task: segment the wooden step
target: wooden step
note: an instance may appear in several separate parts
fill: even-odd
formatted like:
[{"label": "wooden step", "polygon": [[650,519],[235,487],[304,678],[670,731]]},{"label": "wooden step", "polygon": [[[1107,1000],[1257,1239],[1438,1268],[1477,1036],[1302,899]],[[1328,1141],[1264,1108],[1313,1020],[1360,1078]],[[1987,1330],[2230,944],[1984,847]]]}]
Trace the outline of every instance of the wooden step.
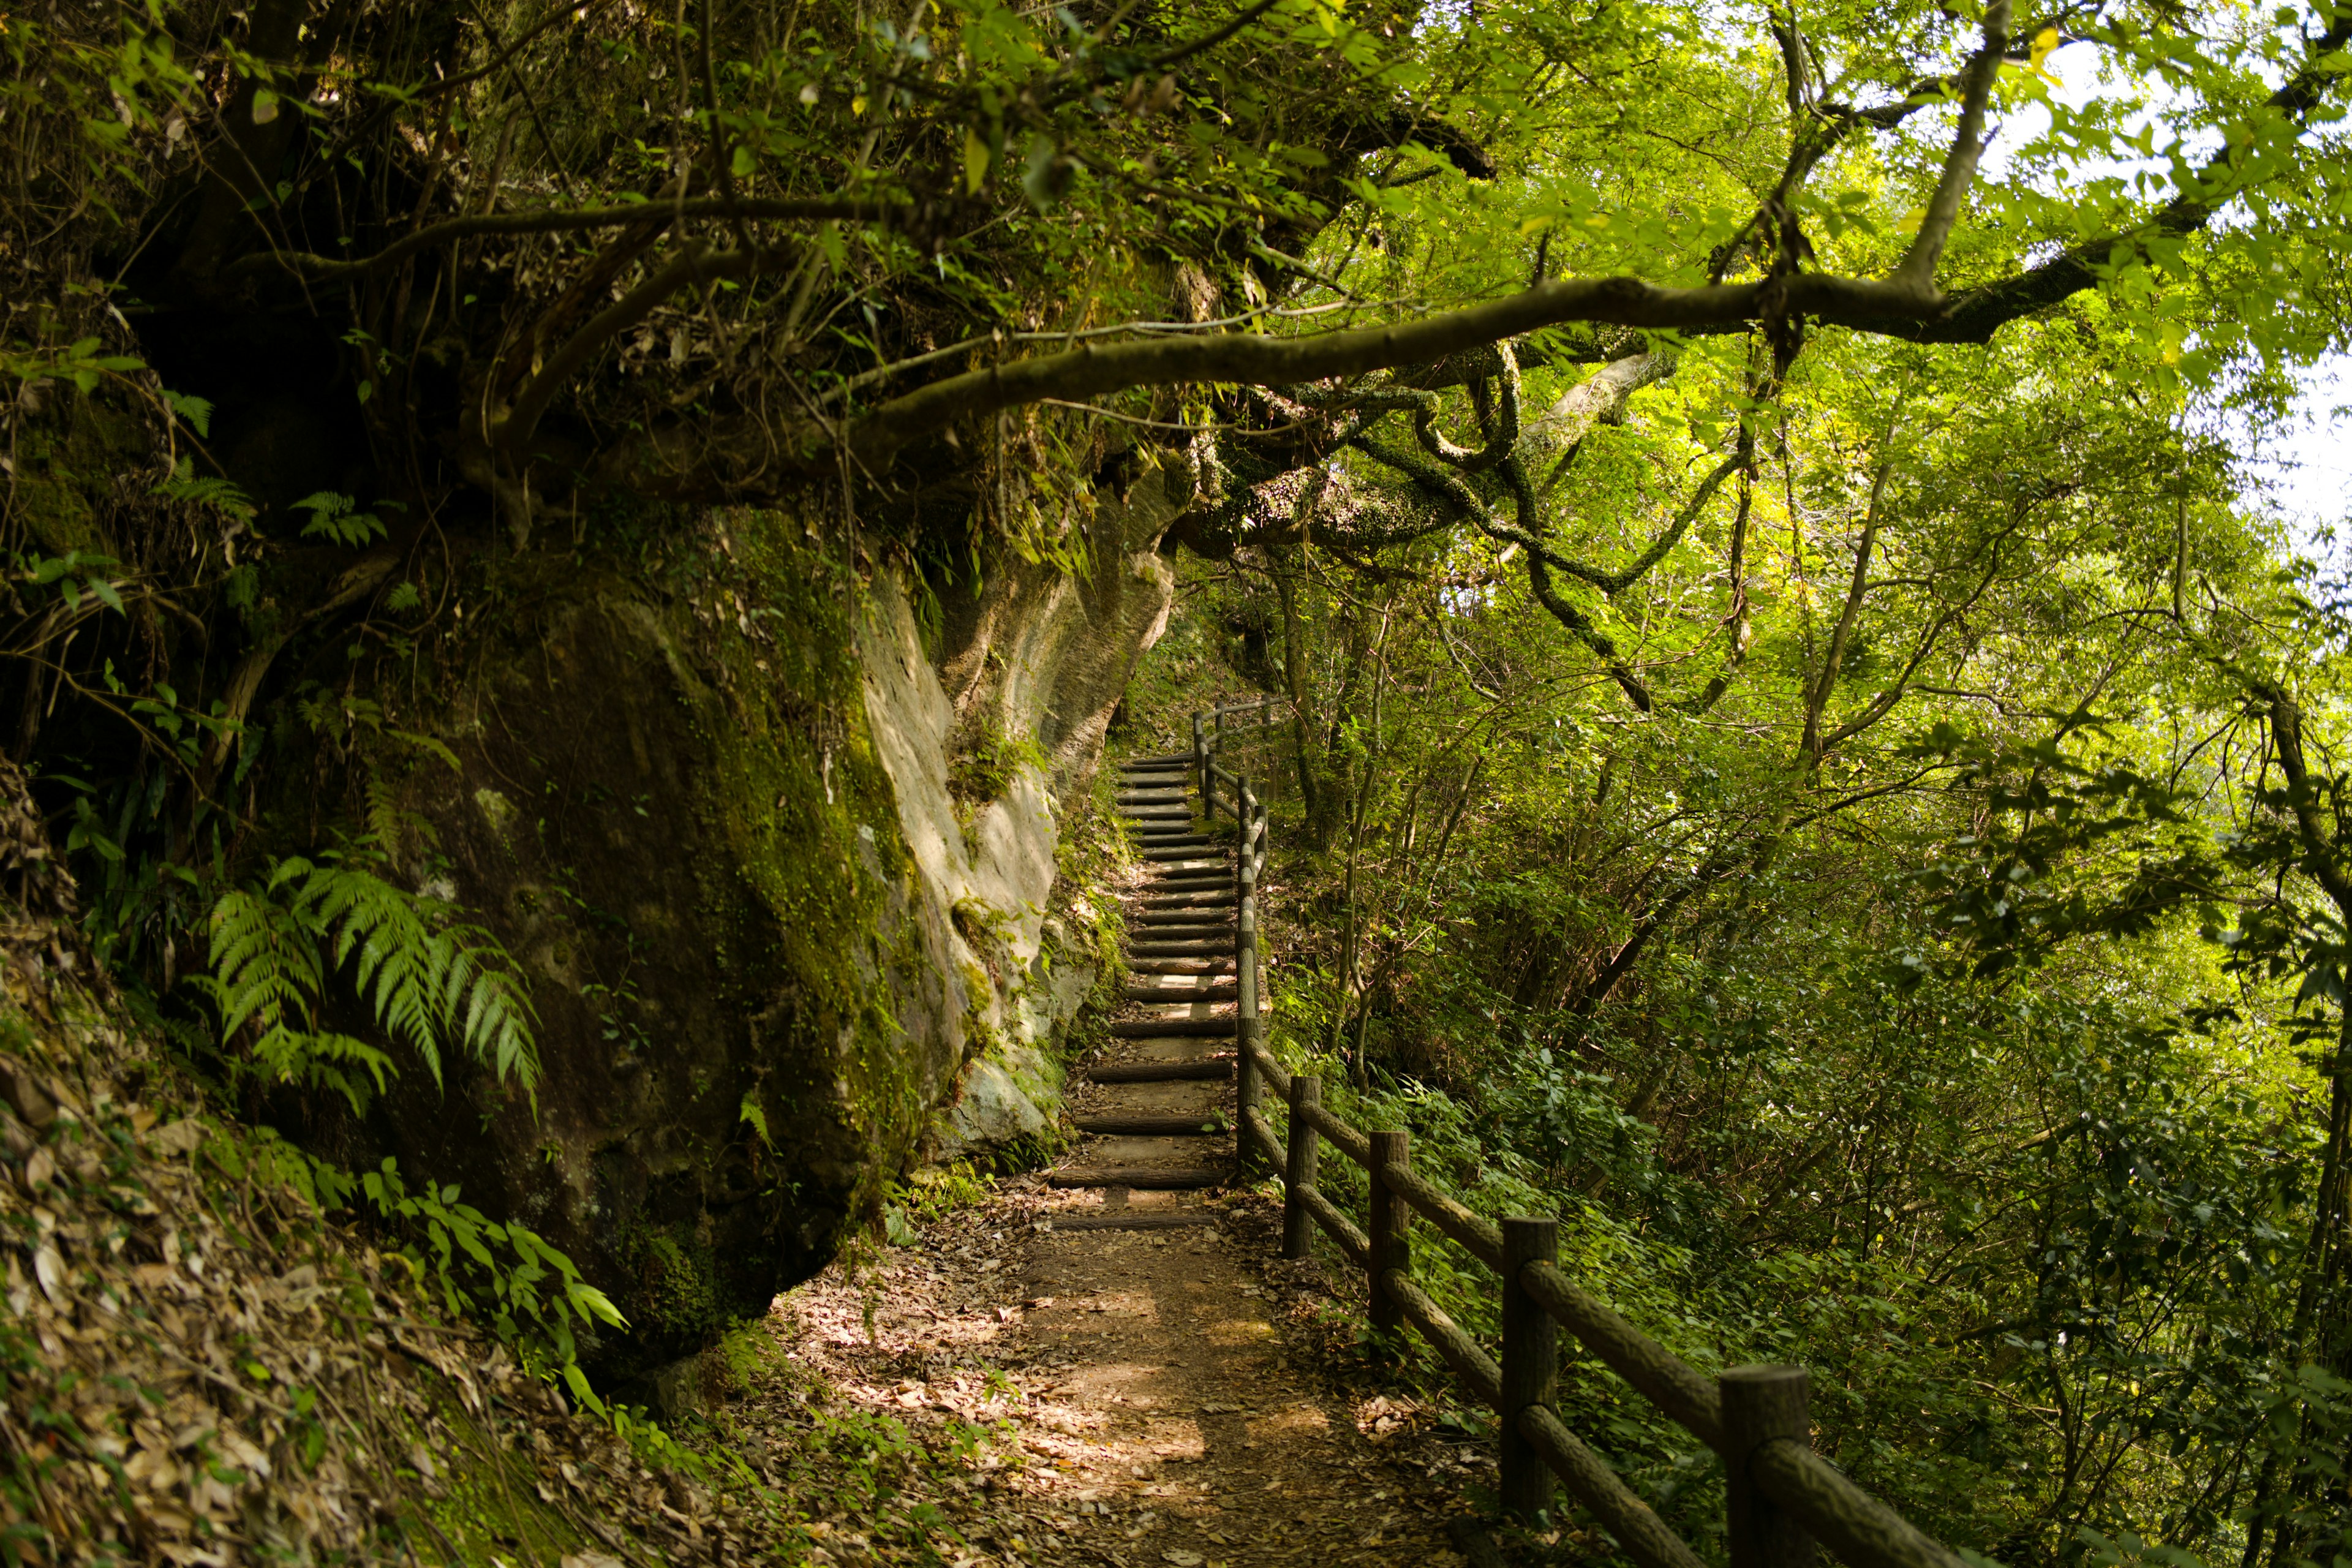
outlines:
[{"label": "wooden step", "polygon": [[1123,769],[1159,766],[1190,766],[1193,760],[1192,753],[1182,752],[1150,754],[1123,760],[1120,765]]},{"label": "wooden step", "polygon": [[1191,891],[1144,894],[1139,897],[1140,908],[1146,911],[1160,911],[1229,908],[1237,900],[1230,886]]},{"label": "wooden step", "polygon": [[1130,973],[1170,975],[1232,974],[1234,969],[1233,958],[1202,958],[1148,959],[1129,962],[1128,967]]},{"label": "wooden step", "polygon": [[1215,1226],[1217,1217],[1211,1210],[1194,1209],[1167,1211],[1118,1209],[1074,1215],[1069,1216],[1051,1215],[1043,1222],[1052,1231],[1156,1230]]},{"label": "wooden step", "polygon": [[1231,1124],[1222,1111],[1191,1115],[1165,1112],[1132,1111],[1096,1113],[1073,1117],[1073,1124],[1083,1133],[1111,1135],[1191,1136],[1222,1136],[1231,1131]]},{"label": "wooden step", "polygon": [[1130,943],[1127,955],[1131,959],[1159,959],[1201,957],[1217,957],[1231,959],[1236,954],[1236,941],[1230,933],[1221,938],[1204,938]]},{"label": "wooden step", "polygon": [[1228,889],[1234,886],[1234,878],[1229,868],[1211,866],[1199,869],[1159,876],[1145,885],[1147,893],[1192,892]]},{"label": "wooden step", "polygon": [[1072,1167],[1048,1173],[1046,1179],[1049,1185],[1056,1188],[1123,1188],[1147,1190],[1193,1190],[1224,1185],[1230,1173],[1226,1166],[1211,1167]]},{"label": "wooden step", "polygon": [[1228,1056],[1185,1060],[1117,1062],[1097,1063],[1087,1068],[1087,1079],[1097,1085],[1190,1081],[1221,1081],[1233,1078],[1233,1060]]},{"label": "wooden step", "polygon": [[1121,804],[1153,804],[1171,801],[1180,802],[1189,801],[1191,791],[1182,785],[1171,784],[1164,785],[1142,785],[1120,788],[1118,792],[1118,798]]},{"label": "wooden step", "polygon": [[1116,1019],[1108,1026],[1111,1036],[1118,1038],[1159,1038],[1182,1037],[1230,1037],[1234,1033],[1235,1018],[1231,1015],[1218,1016],[1164,1019]]},{"label": "wooden step", "polygon": [[1128,1001],[1150,1004],[1157,1003],[1172,1004],[1193,1002],[1232,1002],[1237,1000],[1237,979],[1230,977],[1209,984],[1184,988],[1142,984],[1130,984],[1123,987],[1122,995]]}]

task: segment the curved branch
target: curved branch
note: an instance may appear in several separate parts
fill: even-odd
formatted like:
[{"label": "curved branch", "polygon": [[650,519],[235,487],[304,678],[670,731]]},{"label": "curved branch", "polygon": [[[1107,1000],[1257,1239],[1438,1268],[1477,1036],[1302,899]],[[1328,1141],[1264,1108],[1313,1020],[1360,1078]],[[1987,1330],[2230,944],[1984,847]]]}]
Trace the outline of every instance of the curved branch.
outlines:
[{"label": "curved branch", "polygon": [[520,453],[528,444],[557,393],[614,337],[642,321],[670,296],[688,287],[722,279],[740,279],[783,266],[790,258],[779,250],[709,252],[696,244],[587,322],[551,355],[522,386],[504,416],[494,421],[488,433],[492,445]]},{"label": "curved branch", "polygon": [[[1588,616],[1558,594],[1549,575],[1554,567],[1581,576],[1591,571],[1557,555],[1528,526],[1509,524],[1496,515],[1457,474],[1424,460],[1418,453],[1384,451],[1360,436],[1349,443],[1381,463],[1401,471],[1452,504],[1489,537],[1527,551],[1531,591],[1542,606],[1605,662],[1611,673],[1640,711],[1651,711],[1654,702],[1646,687],[1626,664],[1614,644]],[[1536,503],[1522,467],[1513,458],[1505,458],[1501,470],[1514,489],[1523,519],[1531,521]]]},{"label": "curved branch", "polygon": [[1520,436],[1520,382],[1517,363],[1507,339],[1496,344],[1499,366],[1499,404],[1496,419],[1484,449],[1475,450],[1455,446],[1435,428],[1434,418],[1439,403],[1433,393],[1421,393],[1415,414],[1415,434],[1425,451],[1464,472],[1480,472],[1496,466],[1515,450]]},{"label": "curved branch", "polygon": [[773,221],[850,221],[892,226],[913,222],[927,208],[911,203],[834,197],[730,199],[722,196],[583,208],[463,216],[419,229],[369,257],[341,262],[305,252],[272,251],[247,255],[223,270],[224,280],[233,282],[277,268],[312,282],[339,282],[362,277],[436,247],[476,237],[530,235],[661,224],[686,218],[721,217]]}]

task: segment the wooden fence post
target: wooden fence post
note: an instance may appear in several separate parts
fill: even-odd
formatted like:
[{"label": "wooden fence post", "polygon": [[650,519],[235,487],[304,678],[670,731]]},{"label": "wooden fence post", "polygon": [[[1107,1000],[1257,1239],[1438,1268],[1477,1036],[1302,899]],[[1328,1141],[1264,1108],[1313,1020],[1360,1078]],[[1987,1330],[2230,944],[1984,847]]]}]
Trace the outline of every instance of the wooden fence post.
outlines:
[{"label": "wooden fence post", "polygon": [[1234,815],[1238,829],[1237,845],[1234,865],[1234,889],[1237,901],[1249,896],[1255,875],[1249,855],[1249,830],[1254,802],[1247,777],[1244,773],[1237,778],[1234,785],[1235,805]]},{"label": "wooden fence post", "polygon": [[1283,1258],[1296,1260],[1309,1257],[1313,1221],[1301,1194],[1315,1186],[1318,1177],[1319,1133],[1307,1120],[1306,1110],[1321,1106],[1320,1076],[1302,1071],[1294,1074],[1290,1085],[1282,1250]]},{"label": "wooden fence post", "polygon": [[1387,1184],[1382,1173],[1389,1164],[1410,1166],[1410,1134],[1403,1131],[1370,1132],[1370,1301],[1371,1328],[1377,1332],[1395,1334],[1404,1322],[1401,1307],[1390,1296],[1381,1281],[1385,1273],[1392,1268],[1410,1272],[1410,1205]]},{"label": "wooden fence post", "polygon": [[1241,904],[1235,953],[1237,990],[1234,1038],[1235,1113],[1234,1121],[1236,1174],[1245,1179],[1257,1169],[1260,1160],[1248,1129],[1248,1116],[1261,1108],[1262,1081],[1253,1051],[1259,1011],[1255,967],[1256,930],[1254,896],[1244,895]]},{"label": "wooden fence post", "polygon": [[1727,1488],[1727,1515],[1731,1568],[1812,1568],[1816,1556],[1813,1539],[1791,1516],[1759,1493],[1749,1478],[1749,1459],[1763,1446],[1784,1437],[1810,1449],[1809,1376],[1802,1366],[1748,1365],[1726,1370],[1719,1378]]},{"label": "wooden fence post", "polygon": [[1202,715],[1195,713],[1192,720],[1193,761],[1202,811],[1205,817],[1213,820],[1211,760],[1204,738],[1204,722]]},{"label": "wooden fence post", "polygon": [[1557,1263],[1558,1221],[1553,1218],[1514,1217],[1502,1220],[1501,1401],[1497,1413],[1500,1434],[1500,1498],[1505,1511],[1530,1520],[1551,1507],[1554,1477],[1543,1456],[1517,1430],[1519,1415],[1529,1406],[1554,1404],[1558,1360],[1557,1331],[1553,1317],[1521,1286],[1521,1270],[1531,1262]]}]

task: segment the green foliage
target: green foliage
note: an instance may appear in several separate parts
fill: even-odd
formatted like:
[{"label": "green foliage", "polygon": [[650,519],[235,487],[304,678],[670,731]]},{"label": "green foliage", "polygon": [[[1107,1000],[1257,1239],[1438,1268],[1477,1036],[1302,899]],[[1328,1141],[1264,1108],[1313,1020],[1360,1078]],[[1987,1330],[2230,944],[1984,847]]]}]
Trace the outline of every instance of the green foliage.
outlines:
[{"label": "green foliage", "polygon": [[482,928],[457,922],[453,905],[406,891],[379,877],[358,855],[345,853],[312,860],[296,856],[275,860],[256,887],[226,890],[213,907],[209,925],[211,973],[189,977],[216,1010],[224,1048],[244,1047],[238,1069],[268,1081],[333,1089],[362,1112],[372,1092],[381,1092],[393,1064],[386,1052],[326,1025],[335,979],[348,973],[352,992],[382,1028],[410,1047],[440,1086],[445,1051],[464,1054],[530,1090],[540,1072],[530,1010],[521,973],[498,940]]},{"label": "green foliage", "polygon": [[359,547],[385,535],[385,526],[374,513],[357,511],[353,497],[322,490],[292,502],[296,510],[308,511],[311,517],[300,531],[304,538],[320,537],[345,547]]},{"label": "green foliage", "polygon": [[1024,769],[1043,773],[1048,762],[1034,738],[1013,730],[992,714],[976,735],[955,751],[949,762],[948,789],[961,808],[972,809],[1002,797]]},{"label": "green foliage", "polygon": [[[157,486],[154,492],[160,499],[189,505],[208,508],[240,521],[250,521],[257,513],[253,503],[237,486],[224,478],[195,475],[192,458],[182,458],[169,478]],[[172,396],[174,408],[201,428],[209,421],[210,405],[198,398]]]},{"label": "green foliage", "polygon": [[577,1364],[578,1334],[604,1327],[626,1328],[626,1321],[602,1291],[583,1280],[568,1256],[551,1246],[519,1220],[496,1222],[459,1200],[459,1188],[429,1183],[412,1192],[388,1156],[378,1170],[361,1174],[356,1184],[381,1219],[407,1239],[399,1253],[421,1280],[436,1287],[451,1315],[484,1316],[500,1336],[520,1347],[532,1369],[562,1379],[580,1404],[602,1415],[606,1410]]}]

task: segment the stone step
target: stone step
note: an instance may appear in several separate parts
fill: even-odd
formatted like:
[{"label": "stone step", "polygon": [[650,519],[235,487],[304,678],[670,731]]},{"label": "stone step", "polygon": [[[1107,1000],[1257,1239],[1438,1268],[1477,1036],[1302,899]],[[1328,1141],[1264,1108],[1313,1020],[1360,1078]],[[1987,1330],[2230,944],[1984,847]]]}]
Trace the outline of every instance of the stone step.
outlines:
[{"label": "stone step", "polygon": [[1072,1121],[1079,1131],[1101,1135],[1223,1136],[1232,1130],[1223,1111],[1213,1111],[1205,1115],[1145,1111],[1112,1111],[1075,1116]]},{"label": "stone step", "polygon": [[1223,1185],[1230,1173],[1225,1166],[1176,1168],[1074,1166],[1047,1173],[1048,1185],[1057,1188],[1122,1188],[1150,1190],[1195,1190]]},{"label": "stone step", "polygon": [[1236,1022],[1232,1014],[1218,1016],[1153,1019],[1115,1019],[1108,1027],[1112,1037],[1127,1039],[1184,1037],[1232,1037]]},{"label": "stone step", "polygon": [[1088,1080],[1098,1085],[1228,1080],[1233,1077],[1233,1059],[1227,1056],[1184,1060],[1115,1062],[1097,1063],[1086,1069]]}]

